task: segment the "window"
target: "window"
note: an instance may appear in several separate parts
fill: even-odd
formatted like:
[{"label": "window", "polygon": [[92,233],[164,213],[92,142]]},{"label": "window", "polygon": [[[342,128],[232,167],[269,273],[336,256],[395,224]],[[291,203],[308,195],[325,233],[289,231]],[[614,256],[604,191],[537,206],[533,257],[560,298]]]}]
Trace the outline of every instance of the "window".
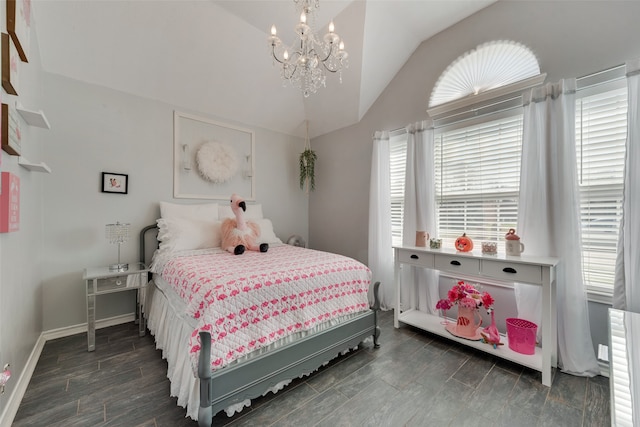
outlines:
[{"label": "window", "polygon": [[[480,124],[436,132],[436,198],[439,225],[438,236],[443,239],[443,246],[452,248],[454,239],[466,232],[478,243],[482,240],[496,240],[503,246],[505,230],[516,226],[517,216],[522,130],[522,115],[514,115]],[[625,148],[627,125],[627,91],[625,86],[598,92],[580,91],[576,103],[576,139],[578,179],[581,203],[582,250],[584,281],[590,292],[612,293],[619,228],[622,212]],[[402,224],[406,146],[406,134],[391,138],[391,155],[392,229],[394,246],[402,243]]]},{"label": "window", "polygon": [[[437,132],[435,139],[435,150],[436,198],[439,228],[437,234],[442,239],[444,247],[453,248],[454,240],[465,232],[479,244],[483,240],[498,241],[504,252],[504,233],[516,225],[519,184],[521,144],[522,140],[522,114],[512,112],[507,116],[471,126]],[[404,187],[406,160],[406,134],[390,137],[390,156],[392,235],[394,245],[402,245],[402,222],[404,202]]]},{"label": "window", "polygon": [[438,235],[443,241],[444,247],[452,248],[456,238],[464,233],[472,237],[478,246],[482,240],[498,241],[500,251],[504,251],[504,234],[511,228],[516,227],[519,186],[523,119],[520,113],[470,126],[437,133],[435,137],[435,164],[436,198],[438,217]]},{"label": "window", "polygon": [[586,94],[576,99],[576,139],[579,185],[581,201],[580,211],[582,228],[582,251],[584,280],[588,290],[610,293],[613,289],[618,233],[622,212],[625,148],[627,125],[627,91],[626,87]]},{"label": "window", "polygon": [[[476,241],[489,240],[498,241],[499,251],[504,252],[504,234],[517,223],[523,121],[518,94],[544,81],[546,75],[541,74],[535,56],[527,47],[514,42],[497,41],[483,44],[459,57],[441,75],[431,94],[428,112],[436,125],[435,144],[435,172],[438,225],[437,233],[445,248],[452,248],[455,239],[465,232]],[[585,286],[590,293],[611,294],[615,277],[615,264],[623,195],[625,149],[627,126],[627,92],[623,66],[613,68],[578,79],[579,90],[576,97],[576,143],[582,241],[582,255]],[[391,138],[391,191],[393,245],[402,245],[402,226],[406,148],[406,133]],[[475,72],[481,69],[491,70],[489,74]]]},{"label": "window", "polygon": [[404,210],[405,167],[406,169],[407,137],[407,133],[401,133],[390,136],[390,178],[392,231],[392,245],[397,246],[402,245],[403,214]]}]

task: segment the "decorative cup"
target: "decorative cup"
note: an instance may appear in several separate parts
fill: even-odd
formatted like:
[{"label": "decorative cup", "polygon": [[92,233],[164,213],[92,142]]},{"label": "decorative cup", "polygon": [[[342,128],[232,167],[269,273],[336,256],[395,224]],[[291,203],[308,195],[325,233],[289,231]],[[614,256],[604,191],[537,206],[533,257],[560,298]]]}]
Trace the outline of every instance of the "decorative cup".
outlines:
[{"label": "decorative cup", "polygon": [[506,250],[506,254],[509,256],[519,256],[524,251],[525,247],[523,243],[522,243],[518,240],[506,240],[505,243]]},{"label": "decorative cup", "polygon": [[415,246],[418,247],[425,247],[426,243],[429,239],[429,233],[425,231],[417,231],[416,234],[416,241]]},{"label": "decorative cup", "polygon": [[429,242],[429,245],[431,249],[439,249],[441,248],[442,240],[440,239],[431,238]]},{"label": "decorative cup", "polygon": [[488,254],[492,255],[497,253],[497,242],[488,241],[485,241],[481,242],[482,249],[482,253],[484,254]]}]

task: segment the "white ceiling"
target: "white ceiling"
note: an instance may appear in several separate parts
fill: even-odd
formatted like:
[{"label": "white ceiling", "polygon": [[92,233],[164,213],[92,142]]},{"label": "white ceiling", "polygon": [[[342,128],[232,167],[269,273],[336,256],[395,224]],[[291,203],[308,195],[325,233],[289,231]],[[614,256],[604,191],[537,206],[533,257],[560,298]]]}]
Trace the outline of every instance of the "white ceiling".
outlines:
[{"label": "white ceiling", "polygon": [[337,75],[327,76],[327,86],[305,100],[298,89],[283,85],[277,68],[273,67],[267,40],[271,24],[275,24],[284,43],[292,44],[295,36],[293,29],[298,17],[292,0],[262,1],[162,0],[32,0],[32,6],[43,68],[49,72],[164,102],[192,111],[293,135],[304,135],[304,120],[309,119],[311,137],[317,136],[358,122],[422,41],[496,1],[492,0],[392,0],[320,1],[316,31],[324,32],[331,18],[349,53],[349,68],[343,72],[342,85]]}]

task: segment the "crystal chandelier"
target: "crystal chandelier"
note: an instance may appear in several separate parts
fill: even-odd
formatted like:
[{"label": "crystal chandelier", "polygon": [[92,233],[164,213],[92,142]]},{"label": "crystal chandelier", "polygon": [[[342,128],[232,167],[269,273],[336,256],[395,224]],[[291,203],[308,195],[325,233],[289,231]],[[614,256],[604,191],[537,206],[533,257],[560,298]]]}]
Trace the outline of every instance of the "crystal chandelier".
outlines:
[{"label": "crystal chandelier", "polygon": [[333,21],[329,23],[328,33],[320,40],[313,32],[313,26],[315,22],[315,11],[319,6],[319,0],[293,0],[300,12],[300,22],[294,27],[299,39],[292,48],[283,47],[280,39],[276,34],[276,28],[274,24],[271,28],[271,35],[268,40],[271,46],[274,65],[278,63],[281,67],[281,75],[284,81],[284,86],[288,82],[302,90],[304,97],[316,92],[320,86],[326,87],[326,72],[339,74],[341,84],[342,80],[342,67],[348,68],[348,54],[344,49],[344,43],[334,31]]}]

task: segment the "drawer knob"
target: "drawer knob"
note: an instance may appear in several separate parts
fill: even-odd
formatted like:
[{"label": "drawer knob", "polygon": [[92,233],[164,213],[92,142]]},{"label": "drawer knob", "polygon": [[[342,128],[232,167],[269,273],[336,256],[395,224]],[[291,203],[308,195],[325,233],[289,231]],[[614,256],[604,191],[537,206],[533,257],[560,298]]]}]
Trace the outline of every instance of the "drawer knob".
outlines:
[{"label": "drawer knob", "polygon": [[413,254],[409,257],[412,259],[419,259],[419,256],[414,254]]},{"label": "drawer knob", "polygon": [[454,260],[449,263],[452,265],[459,266],[462,264],[459,261],[455,260]]},{"label": "drawer knob", "polygon": [[517,273],[517,272],[514,268],[508,267],[507,267],[503,269],[503,272],[508,273]]}]

